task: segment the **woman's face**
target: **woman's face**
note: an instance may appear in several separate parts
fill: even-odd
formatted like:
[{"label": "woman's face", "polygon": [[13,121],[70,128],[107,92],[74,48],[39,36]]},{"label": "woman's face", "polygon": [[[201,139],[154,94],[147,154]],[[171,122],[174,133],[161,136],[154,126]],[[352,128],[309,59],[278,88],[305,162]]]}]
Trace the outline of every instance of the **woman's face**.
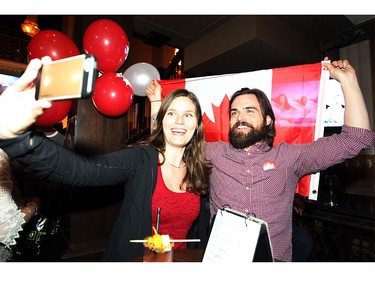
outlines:
[{"label": "woman's face", "polygon": [[279,98],[280,104],[285,104],[286,102],[286,97],[283,95],[282,94]]},{"label": "woman's face", "polygon": [[192,138],[195,132],[198,127],[198,122],[196,113],[196,109],[194,104],[189,98],[185,97],[178,97],[172,102],[165,115],[163,119],[163,130],[165,137],[166,145],[170,145],[176,147],[184,147]]}]

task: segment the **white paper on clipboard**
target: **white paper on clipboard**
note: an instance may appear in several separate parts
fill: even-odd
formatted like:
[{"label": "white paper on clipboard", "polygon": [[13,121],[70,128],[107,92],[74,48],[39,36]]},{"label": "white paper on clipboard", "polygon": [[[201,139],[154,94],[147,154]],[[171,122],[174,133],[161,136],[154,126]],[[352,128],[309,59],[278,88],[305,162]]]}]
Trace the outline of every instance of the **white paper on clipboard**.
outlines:
[{"label": "white paper on clipboard", "polygon": [[202,262],[209,263],[231,262],[238,263],[249,263],[253,262],[254,256],[256,249],[262,225],[268,228],[267,224],[263,221],[228,208],[218,209],[207,245]]}]

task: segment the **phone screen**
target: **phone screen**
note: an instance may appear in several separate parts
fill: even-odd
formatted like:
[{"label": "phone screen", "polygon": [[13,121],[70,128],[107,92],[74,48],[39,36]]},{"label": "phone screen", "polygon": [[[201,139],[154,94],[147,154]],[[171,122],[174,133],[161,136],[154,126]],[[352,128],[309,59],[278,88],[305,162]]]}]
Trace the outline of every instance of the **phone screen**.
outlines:
[{"label": "phone screen", "polygon": [[90,96],[93,91],[93,85],[95,81],[96,69],[95,61],[92,57],[88,57],[85,55],[80,55],[74,57],[53,61],[51,63],[43,65],[40,72],[36,87],[36,98],[39,99],[57,100],[77,98],[84,98]]}]

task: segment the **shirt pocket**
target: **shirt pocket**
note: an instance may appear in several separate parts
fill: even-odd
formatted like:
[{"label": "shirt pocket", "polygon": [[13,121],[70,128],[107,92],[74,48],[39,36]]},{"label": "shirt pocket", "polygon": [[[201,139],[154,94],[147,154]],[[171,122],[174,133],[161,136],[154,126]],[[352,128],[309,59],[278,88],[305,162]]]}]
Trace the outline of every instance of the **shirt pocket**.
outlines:
[{"label": "shirt pocket", "polygon": [[287,180],[287,176],[288,174],[286,169],[282,169],[276,168],[278,169],[272,169],[264,171],[262,170],[259,174],[263,178],[260,178],[258,183],[257,181],[253,182],[258,186],[261,186],[262,190],[263,193],[268,196],[273,197],[279,197],[285,194]]}]

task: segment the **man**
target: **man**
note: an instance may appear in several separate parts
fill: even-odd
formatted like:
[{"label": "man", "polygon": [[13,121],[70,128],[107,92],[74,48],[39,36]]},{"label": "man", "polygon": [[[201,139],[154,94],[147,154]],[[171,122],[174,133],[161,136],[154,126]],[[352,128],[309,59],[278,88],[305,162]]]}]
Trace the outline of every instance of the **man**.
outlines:
[{"label": "man", "polygon": [[[271,241],[275,260],[292,261],[292,216],[294,195],[298,181],[305,175],[315,173],[342,162],[359,154],[361,150],[371,148],[374,141],[374,135],[372,131],[367,110],[357,79],[355,70],[347,60],[340,60],[329,63],[326,57],[323,65],[324,69],[329,71],[332,78],[340,82],[345,98],[345,123],[341,134],[323,138],[307,144],[295,144],[281,143],[273,147],[274,138],[276,134],[275,125],[275,116],[268,98],[261,90],[244,88],[234,93],[230,101],[230,122],[229,143],[223,142],[211,142],[206,145],[206,156],[213,166],[210,178],[210,204],[211,220],[216,213],[218,209],[227,206],[244,213],[249,213],[267,222],[269,226]],[[161,100],[161,86],[156,81],[152,81],[146,92],[151,102],[151,111],[152,117],[158,110],[159,103],[151,101]]]}]

